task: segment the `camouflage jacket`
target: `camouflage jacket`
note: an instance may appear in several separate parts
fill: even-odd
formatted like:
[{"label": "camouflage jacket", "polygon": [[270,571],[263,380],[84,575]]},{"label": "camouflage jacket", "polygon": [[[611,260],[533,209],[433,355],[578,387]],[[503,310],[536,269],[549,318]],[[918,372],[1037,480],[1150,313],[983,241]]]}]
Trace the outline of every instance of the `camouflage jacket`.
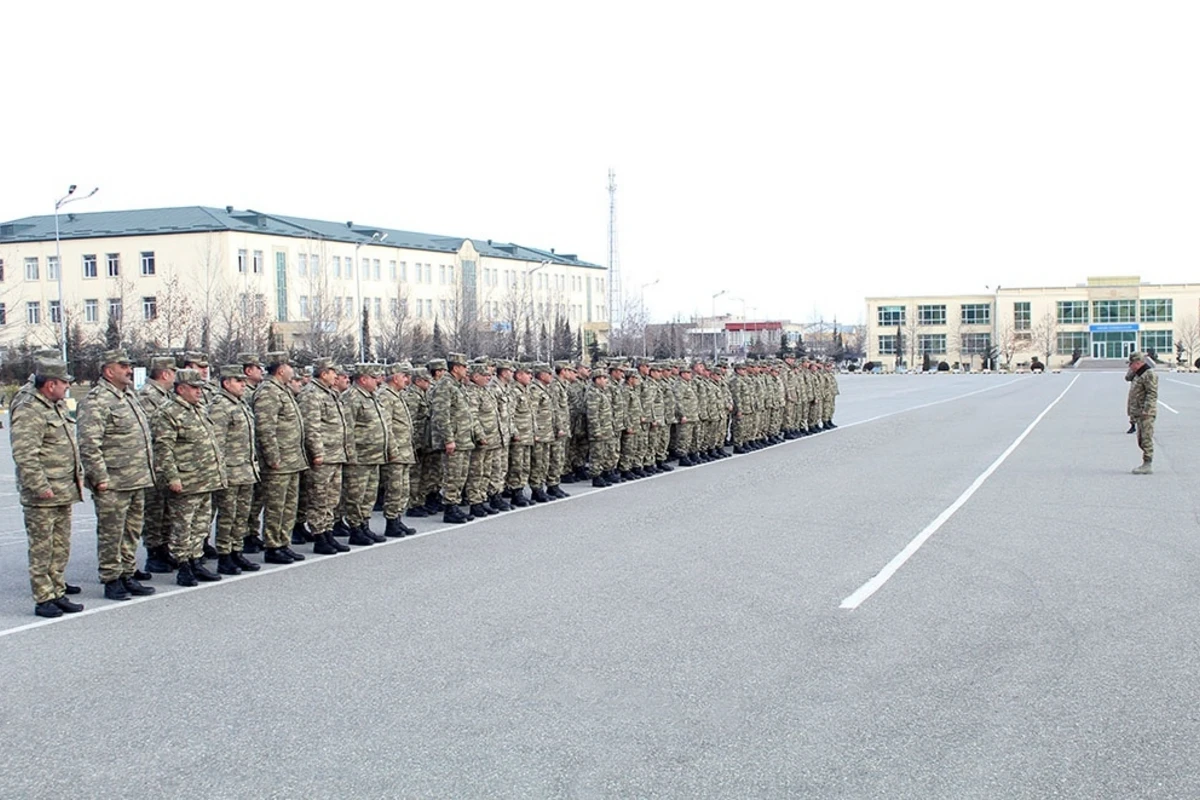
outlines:
[{"label": "camouflage jacket", "polygon": [[274,376],[264,380],[254,394],[253,403],[257,444],[260,455],[260,463],[264,471],[286,474],[304,471],[309,466],[304,451],[305,432],[303,422],[298,404],[289,387],[282,384]]},{"label": "camouflage jacket", "polygon": [[539,381],[535,380],[529,384],[527,391],[533,419],[534,443],[543,443],[555,441],[557,434],[555,423],[555,417],[554,404],[547,387]]},{"label": "camouflage jacket", "polygon": [[497,378],[493,378],[486,388],[493,393],[496,401],[499,424],[500,444],[506,446],[511,441],[512,429],[511,409],[510,408],[511,396],[506,385]]},{"label": "camouflage jacket", "polygon": [[[61,401],[53,404],[39,392],[34,392],[10,418],[10,431],[12,454],[16,467],[16,479],[22,505],[36,507],[49,507],[67,505],[81,501],[83,473],[74,427],[67,418],[65,404]],[[43,499],[37,496],[48,489],[54,493],[53,498]]]},{"label": "camouflage jacket", "polygon": [[240,486],[257,483],[260,478],[260,471],[255,439],[254,415],[242,398],[236,397],[222,389],[215,396],[208,410],[218,451],[223,454],[228,486]]},{"label": "camouflage jacket", "polygon": [[378,396],[390,429],[390,434],[395,453],[392,463],[403,464],[413,464],[416,460],[413,445],[413,423],[407,402],[403,396],[390,385],[385,384],[379,391]]},{"label": "camouflage jacket", "polygon": [[395,444],[390,434],[390,427],[382,406],[376,394],[364,391],[360,386],[352,385],[342,396],[348,424],[352,428],[353,440],[352,463],[363,465],[381,465],[387,463],[396,456]]},{"label": "camouflage jacket", "polygon": [[566,382],[556,378],[546,387],[554,405],[554,423],[557,437],[563,437],[570,434],[570,401]]},{"label": "camouflage jacket", "polygon": [[611,395],[607,389],[601,389],[592,384],[586,390],[585,397],[587,412],[586,416],[589,440],[596,441],[611,441],[618,435],[619,429],[614,419]]},{"label": "camouflage jacket", "polygon": [[415,455],[419,455],[424,452],[428,452],[430,439],[429,424],[429,407],[426,391],[414,385],[411,385],[404,390],[402,397],[409,410],[412,421],[412,443]]},{"label": "camouflage jacket", "polygon": [[511,425],[511,441],[521,445],[532,445],[534,441],[534,424],[532,408],[528,389],[517,381],[513,381],[508,387]]},{"label": "camouflage jacket", "polygon": [[170,389],[165,389],[153,380],[147,379],[137,394],[142,407],[148,418],[152,417],[154,413],[171,400],[173,393]]},{"label": "camouflage jacket", "polygon": [[623,382],[611,380],[607,388],[610,398],[614,425],[618,433],[632,426],[628,417],[628,401],[627,396],[629,391]]},{"label": "camouflage jacket", "polygon": [[674,401],[673,418],[675,422],[693,422],[698,421],[699,407],[699,402],[693,380],[681,380],[674,386]]},{"label": "camouflage jacket", "polygon": [[1127,406],[1129,415],[1135,418],[1155,418],[1157,413],[1158,379],[1156,371],[1146,362],[1135,374],[1131,382]]},{"label": "camouflage jacket", "polygon": [[435,451],[443,450],[447,443],[454,442],[457,450],[472,450],[477,437],[475,430],[478,423],[471,414],[465,388],[459,381],[447,373],[433,388],[434,394],[431,404],[430,426],[431,430],[431,444]]},{"label": "camouflage jacket", "polygon": [[625,394],[626,410],[625,416],[629,427],[633,430],[625,435],[632,436],[637,435],[640,431],[643,423],[647,421],[642,404],[642,400],[640,391],[634,390],[627,386]]},{"label": "camouflage jacket", "polygon": [[486,387],[470,384],[466,388],[472,414],[477,422],[476,431],[477,435],[473,444],[486,450],[498,449],[501,445],[500,426],[499,415],[495,392]]},{"label": "camouflage jacket", "polygon": [[567,386],[568,392],[570,419],[570,431],[573,436],[586,435],[587,431],[586,412],[587,407],[586,396],[590,383],[583,380],[576,380]]},{"label": "camouflage jacket", "polygon": [[191,404],[178,395],[156,412],[152,422],[154,456],[158,467],[159,486],[163,489],[175,481],[181,482],[183,494],[195,494],[215,491],[226,487],[223,459],[216,443],[213,427],[202,403]]},{"label": "camouflage jacket", "polygon": [[154,485],[154,465],[150,424],[134,392],[128,390],[122,391],[102,377],[80,404],[77,425],[78,442],[87,485],[94,489],[99,483],[107,483],[110,490],[125,491],[148,488]]},{"label": "camouflage jacket", "polygon": [[298,403],[304,424],[305,436],[304,444],[310,463],[320,458],[323,464],[344,464],[353,462],[355,447],[342,397],[333,389],[314,379],[299,394]]}]

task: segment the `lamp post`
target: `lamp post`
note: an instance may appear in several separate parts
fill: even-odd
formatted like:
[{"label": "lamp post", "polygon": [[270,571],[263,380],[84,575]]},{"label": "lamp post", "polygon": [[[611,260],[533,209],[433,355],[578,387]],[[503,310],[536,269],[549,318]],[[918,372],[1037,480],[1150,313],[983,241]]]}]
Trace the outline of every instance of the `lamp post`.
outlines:
[{"label": "lamp post", "polygon": [[[359,250],[365,242],[356,242],[355,247],[354,266],[356,270],[355,274],[356,280],[356,302],[358,306],[357,323],[358,330],[357,335],[359,346],[359,363],[365,362],[365,340],[363,334],[363,325],[365,312],[361,295],[361,279],[363,268],[358,257]],[[371,243],[380,243],[387,239],[388,233],[376,231],[371,236]]]},{"label": "lamp post", "polygon": [[[525,274],[526,292],[527,300],[529,304],[529,317],[526,323],[527,331],[534,321],[533,289],[531,276],[549,265],[551,261],[547,259],[540,262],[538,265],[527,270]],[[532,338],[534,338],[535,350],[535,359],[540,360],[540,336],[535,333]]]},{"label": "lamp post", "polygon": [[713,332],[713,360],[716,361],[717,357],[717,338],[716,321],[715,302],[717,298],[727,293],[728,289],[724,289],[712,295],[712,324],[714,325]]},{"label": "lamp post", "polygon": [[642,322],[643,332],[643,358],[648,357],[647,330],[647,321],[645,317],[644,295],[645,289],[658,284],[661,279],[656,279],[652,281],[641,285],[639,290],[641,311],[643,316]]},{"label": "lamp post", "polygon": [[60,243],[59,210],[67,204],[92,197],[98,192],[98,187],[94,188],[89,194],[81,196],[74,196],[77,185],[71,184],[66,195],[56,201],[55,206],[55,256],[57,272],[57,284],[59,319],[59,325],[62,359],[67,363],[67,342],[63,285],[63,266],[61,260]]}]

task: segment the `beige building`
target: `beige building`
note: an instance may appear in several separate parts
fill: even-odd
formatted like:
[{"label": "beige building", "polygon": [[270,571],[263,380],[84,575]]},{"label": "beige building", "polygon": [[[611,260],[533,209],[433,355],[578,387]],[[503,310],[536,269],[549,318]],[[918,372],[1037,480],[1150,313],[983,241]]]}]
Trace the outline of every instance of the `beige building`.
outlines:
[{"label": "beige building", "polygon": [[197,345],[204,325],[212,335],[239,329],[269,330],[284,346],[305,346],[326,336],[359,337],[361,308],[367,309],[373,339],[381,339],[405,326],[430,331],[436,319],[447,335],[463,330],[523,333],[523,327],[552,326],[556,317],[568,320],[573,331],[601,337],[607,334],[607,274],[604,268],[555,251],[469,238],[432,235],[375,226],[306,219],[232,208],[187,207],[59,215],[61,263],[56,255],[55,217],[41,216],[0,223],[0,348],[22,343],[56,347],[64,308],[69,325],[80,324],[85,339],[101,338],[110,325],[121,327],[122,341],[133,338],[167,348]]},{"label": "beige building", "polygon": [[1027,366],[1034,356],[1054,369],[1070,363],[1076,358],[1123,359],[1133,350],[1153,351],[1160,360],[1174,364],[1178,355],[1190,365],[1200,353],[1200,284],[1144,284],[1138,276],[1090,277],[1084,285],[1052,287],[1000,288],[994,293],[971,295],[867,298],[868,358],[890,369],[900,363],[919,369],[926,353],[934,363],[945,361],[979,369],[993,346],[998,365],[1016,368]]}]

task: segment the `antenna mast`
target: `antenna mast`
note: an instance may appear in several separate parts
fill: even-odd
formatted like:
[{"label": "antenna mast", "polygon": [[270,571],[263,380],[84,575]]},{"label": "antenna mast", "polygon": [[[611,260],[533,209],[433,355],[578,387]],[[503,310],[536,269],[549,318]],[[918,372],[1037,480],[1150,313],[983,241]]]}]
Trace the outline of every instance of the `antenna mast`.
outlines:
[{"label": "antenna mast", "polygon": [[619,260],[617,252],[617,236],[615,199],[616,191],[615,170],[610,168],[608,172],[608,191],[610,200],[609,213],[608,244],[608,308],[610,339],[610,346],[616,329],[617,319],[621,294]]}]

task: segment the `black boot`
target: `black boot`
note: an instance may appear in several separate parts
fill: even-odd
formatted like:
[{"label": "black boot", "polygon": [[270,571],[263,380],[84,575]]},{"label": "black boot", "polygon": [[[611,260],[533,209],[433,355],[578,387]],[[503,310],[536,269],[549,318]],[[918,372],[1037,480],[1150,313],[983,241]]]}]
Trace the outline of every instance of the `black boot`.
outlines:
[{"label": "black boot", "polygon": [[425,507],[431,514],[445,511],[447,506],[440,496],[440,492],[431,492],[426,496]]},{"label": "black boot", "polygon": [[462,512],[457,505],[447,505],[443,514],[443,523],[462,524],[468,521],[467,515]]},{"label": "black boot", "polygon": [[300,545],[314,542],[314,537],[309,531],[305,523],[298,522],[294,524],[291,536],[291,543]]},{"label": "black boot", "polygon": [[1131,423],[1129,429],[1125,432],[1128,434],[1134,434],[1136,431],[1136,423]]},{"label": "black boot", "polygon": [[266,548],[264,558],[264,563],[279,564],[290,564],[295,561],[284,552],[284,548]]},{"label": "black boot", "polygon": [[[330,532],[325,532],[314,535],[313,550],[313,554],[324,555],[334,555],[341,552],[338,545]],[[346,547],[347,551],[350,549],[344,545],[340,547]]]},{"label": "black boot", "polygon": [[195,579],[201,582],[213,582],[221,580],[221,576],[211,571],[202,563],[194,558],[191,562],[191,569]]},{"label": "black boot", "polygon": [[146,571],[152,573],[168,573],[173,571],[177,568],[177,564],[173,565],[171,558],[167,552],[165,546],[157,546],[148,550],[145,565]]},{"label": "black boot", "polygon": [[470,512],[474,517],[479,518],[485,517],[489,515],[489,512],[482,503],[470,504]]},{"label": "black boot", "polygon": [[235,551],[230,554],[233,562],[244,572],[255,572],[261,569],[260,565],[245,558],[242,552]]},{"label": "black boot", "polygon": [[421,518],[429,516],[429,513],[423,505],[418,505],[411,508],[406,512],[408,517]]},{"label": "black boot", "polygon": [[223,554],[218,557],[217,572],[222,575],[237,575],[242,573],[242,569],[235,561],[232,554]]},{"label": "black boot", "polygon": [[400,517],[394,518],[386,520],[384,535],[386,538],[402,538],[407,535],[407,529],[404,525]]},{"label": "black boot", "polygon": [[104,583],[104,595],[106,599],[121,601],[130,600],[132,597],[124,586],[123,581],[118,579]]},{"label": "black boot", "polygon": [[243,552],[252,554],[264,552],[264,543],[260,536],[256,535],[252,535],[243,538]]},{"label": "black boot", "polygon": [[58,606],[59,609],[65,613],[78,613],[84,611],[84,605],[80,603],[76,603],[67,599],[64,595],[53,601],[54,604]]},{"label": "black boot", "polygon": [[343,518],[339,518],[334,521],[332,532],[332,536],[344,538],[350,536],[351,530]]},{"label": "black boot", "polygon": [[193,572],[192,565],[190,561],[181,562],[177,572],[176,583],[181,586],[190,587],[197,586],[198,582]]},{"label": "black boot", "polygon": [[369,520],[365,520],[360,526],[366,536],[370,537],[375,543],[382,543],[387,541],[387,537],[382,534],[377,533],[370,529]]},{"label": "black boot", "polygon": [[551,498],[547,495],[545,489],[541,486],[532,489],[531,494],[531,499],[536,503],[546,503],[551,501]]},{"label": "black boot", "polygon": [[54,618],[61,617],[64,613],[54,600],[35,604],[35,614],[40,617],[49,618]]},{"label": "black boot", "polygon": [[512,510],[512,506],[506,498],[498,493],[493,495],[490,501],[490,505],[499,512],[506,512]]},{"label": "black boot", "polygon": [[612,485],[608,483],[603,476],[599,474],[592,478],[592,486],[599,488],[606,488]]},{"label": "black boot", "polygon": [[365,533],[361,526],[351,528],[349,533],[348,544],[356,546],[367,546],[375,544],[374,538]]},{"label": "black boot", "polygon": [[206,558],[216,558],[218,554],[214,546],[206,539],[203,544],[202,555]]},{"label": "black boot", "polygon": [[667,461],[663,461],[658,463],[658,467],[660,472],[669,472],[674,471],[674,467],[672,467]]},{"label": "black boot", "polygon": [[556,499],[564,499],[570,496],[561,488],[560,484],[555,484],[547,489],[547,494]]},{"label": "black boot", "polygon": [[511,498],[511,505],[517,507],[526,507],[532,504],[530,502],[525,495],[523,489],[513,489],[510,494]]},{"label": "black boot", "polygon": [[155,593],[155,588],[143,585],[135,577],[123,577],[121,581],[124,587],[129,594],[135,596],[147,596]]}]

